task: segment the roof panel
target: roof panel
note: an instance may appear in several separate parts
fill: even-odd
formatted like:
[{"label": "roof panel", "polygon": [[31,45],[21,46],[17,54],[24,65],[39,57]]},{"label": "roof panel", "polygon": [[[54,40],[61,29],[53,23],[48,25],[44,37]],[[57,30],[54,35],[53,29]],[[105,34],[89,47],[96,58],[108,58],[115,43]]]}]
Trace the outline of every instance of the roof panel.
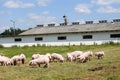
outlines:
[{"label": "roof panel", "polygon": [[51,34],[66,33],[74,33],[79,32],[77,33],[83,32],[81,33],[86,32],[92,32],[107,31],[114,31],[119,30],[120,32],[120,22],[116,23],[102,23],[104,24],[99,23],[91,24],[87,24],[73,25],[61,26],[47,27],[36,27],[30,30],[28,30],[18,35],[32,35],[47,34]]}]

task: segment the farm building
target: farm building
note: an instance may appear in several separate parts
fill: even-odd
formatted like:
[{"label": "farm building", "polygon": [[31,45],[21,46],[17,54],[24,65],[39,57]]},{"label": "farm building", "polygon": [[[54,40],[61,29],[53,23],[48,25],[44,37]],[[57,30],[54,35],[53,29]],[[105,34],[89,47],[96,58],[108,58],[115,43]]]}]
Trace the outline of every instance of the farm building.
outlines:
[{"label": "farm building", "polygon": [[37,27],[33,28],[22,33],[18,36],[12,37],[1,37],[0,40],[0,45],[3,45],[4,47],[8,47],[16,45],[18,46],[22,46],[29,45],[27,46],[38,45],[54,46],[67,45],[80,45],[82,44],[87,45],[100,44],[112,41],[113,42],[120,42],[120,19],[115,19],[111,22],[107,22],[106,20],[102,20],[97,23],[95,23],[92,21],[86,21],[85,24],[79,24],[79,22],[74,22],[70,25],[65,25],[67,24],[62,23],[58,26],[55,26],[55,24],[48,24],[48,26],[41,25],[37,25]]}]

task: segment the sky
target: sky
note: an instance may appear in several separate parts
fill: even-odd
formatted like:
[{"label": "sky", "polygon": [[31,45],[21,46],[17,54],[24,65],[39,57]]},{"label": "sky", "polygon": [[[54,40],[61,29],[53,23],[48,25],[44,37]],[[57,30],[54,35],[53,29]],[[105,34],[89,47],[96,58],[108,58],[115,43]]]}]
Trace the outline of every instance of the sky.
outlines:
[{"label": "sky", "polygon": [[33,28],[37,26],[35,25],[45,25],[49,24],[54,23],[57,25],[64,22],[63,20],[63,16],[66,15],[67,17],[68,23],[70,24],[73,22],[78,22],[83,23],[86,21],[91,21],[91,20],[96,22],[99,20],[108,20],[109,22],[113,20],[111,19],[120,19],[120,0],[0,0],[0,33],[4,31],[6,29],[10,29],[8,28],[13,27],[13,20],[15,23],[15,28],[26,29]]}]

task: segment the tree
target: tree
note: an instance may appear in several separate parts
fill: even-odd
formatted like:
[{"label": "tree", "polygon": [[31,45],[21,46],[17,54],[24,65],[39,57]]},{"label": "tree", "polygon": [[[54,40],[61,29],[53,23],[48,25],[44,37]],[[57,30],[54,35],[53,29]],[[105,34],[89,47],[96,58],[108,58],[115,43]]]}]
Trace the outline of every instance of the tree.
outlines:
[{"label": "tree", "polygon": [[[8,36],[17,36],[18,34],[22,33],[24,30],[19,29],[18,27],[17,29],[14,30],[12,27],[10,29],[7,29],[4,32],[1,33],[0,36],[2,36],[2,37],[8,37]],[[14,31],[15,31],[15,32]],[[14,34],[15,33],[15,34]]]}]

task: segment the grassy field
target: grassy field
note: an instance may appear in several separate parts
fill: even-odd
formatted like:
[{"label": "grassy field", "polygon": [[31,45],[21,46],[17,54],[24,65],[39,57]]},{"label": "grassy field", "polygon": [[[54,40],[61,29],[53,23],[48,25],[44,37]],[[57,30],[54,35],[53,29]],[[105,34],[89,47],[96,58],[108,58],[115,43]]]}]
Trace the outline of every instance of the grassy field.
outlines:
[{"label": "grassy field", "polygon": [[[46,46],[40,47],[24,47],[18,48],[20,47],[4,48],[0,48],[0,55],[2,55],[6,56],[11,57],[17,54],[23,53],[26,55],[27,59],[25,64],[24,65],[10,66],[0,66],[0,80],[120,80],[120,46],[119,44],[115,45],[110,45],[110,44],[108,45],[103,45],[85,46],[67,46],[55,47],[57,46],[51,47],[44,47]],[[54,52],[62,54],[65,58],[67,52],[76,51],[74,50],[78,50],[85,51],[92,50],[93,52],[100,51],[102,51],[101,50],[105,52],[105,56],[103,59],[99,60],[94,56],[93,55],[92,60],[85,63],[73,62],[69,62],[59,63],[61,62],[54,63],[50,63],[50,67],[49,68],[35,67],[33,68],[28,65],[29,60],[31,59],[31,55],[34,53],[38,53],[43,54],[50,52],[48,53],[52,53]]]}]

